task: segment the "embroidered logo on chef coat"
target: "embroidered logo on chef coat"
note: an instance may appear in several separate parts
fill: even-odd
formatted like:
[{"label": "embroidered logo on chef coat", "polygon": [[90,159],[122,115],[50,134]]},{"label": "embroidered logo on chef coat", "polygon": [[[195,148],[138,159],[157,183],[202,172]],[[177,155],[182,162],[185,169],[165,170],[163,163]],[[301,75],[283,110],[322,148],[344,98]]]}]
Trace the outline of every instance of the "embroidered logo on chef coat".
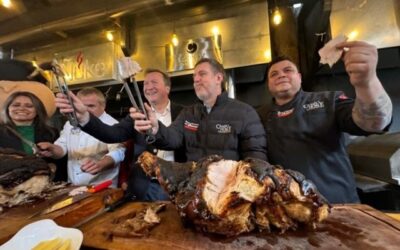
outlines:
[{"label": "embroidered logo on chef coat", "polygon": [[307,111],[318,109],[324,108],[324,102],[320,101],[316,101],[311,103],[305,104],[304,103],[303,108]]},{"label": "embroidered logo on chef coat", "polygon": [[199,126],[199,124],[190,122],[186,120],[184,123],[184,128],[191,131],[197,131]]},{"label": "embroidered logo on chef coat", "polygon": [[286,117],[292,114],[294,110],[294,108],[291,109],[283,111],[278,111],[277,113],[277,117],[280,118]]},{"label": "embroidered logo on chef coat", "polygon": [[218,133],[226,134],[227,133],[231,133],[231,126],[228,124],[216,124],[216,128]]}]

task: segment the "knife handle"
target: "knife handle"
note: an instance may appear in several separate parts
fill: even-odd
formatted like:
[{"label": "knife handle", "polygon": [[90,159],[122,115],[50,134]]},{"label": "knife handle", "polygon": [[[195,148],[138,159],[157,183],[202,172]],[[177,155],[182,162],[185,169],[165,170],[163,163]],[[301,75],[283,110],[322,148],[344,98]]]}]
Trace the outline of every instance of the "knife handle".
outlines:
[{"label": "knife handle", "polygon": [[109,187],[112,183],[112,180],[108,180],[104,182],[103,182],[88,189],[88,192],[93,193],[97,192]]}]

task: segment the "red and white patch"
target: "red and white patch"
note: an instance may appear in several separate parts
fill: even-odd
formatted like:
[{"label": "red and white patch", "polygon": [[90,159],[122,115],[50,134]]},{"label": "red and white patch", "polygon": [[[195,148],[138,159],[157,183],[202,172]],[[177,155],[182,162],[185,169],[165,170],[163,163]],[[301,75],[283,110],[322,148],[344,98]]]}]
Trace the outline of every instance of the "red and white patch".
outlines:
[{"label": "red and white patch", "polygon": [[341,100],[345,100],[349,99],[344,93],[342,94],[337,98]]},{"label": "red and white patch", "polygon": [[277,113],[277,117],[279,118],[283,118],[289,116],[293,113],[294,109],[294,108],[291,109],[283,111],[278,111]]},{"label": "red and white patch", "polygon": [[185,121],[184,126],[185,129],[192,131],[197,131],[199,126],[199,124],[190,122],[189,121]]}]

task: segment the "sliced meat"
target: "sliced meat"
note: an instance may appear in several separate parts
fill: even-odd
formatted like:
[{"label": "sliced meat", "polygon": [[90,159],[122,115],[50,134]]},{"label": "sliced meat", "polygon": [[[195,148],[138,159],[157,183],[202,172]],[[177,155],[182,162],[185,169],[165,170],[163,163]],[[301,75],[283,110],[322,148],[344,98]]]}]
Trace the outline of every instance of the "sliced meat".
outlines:
[{"label": "sliced meat", "polygon": [[33,196],[41,194],[41,192],[47,188],[51,182],[51,178],[55,170],[50,167],[47,162],[40,158],[35,156],[30,156],[20,152],[10,149],[0,149],[0,207],[10,207],[28,202]]}]

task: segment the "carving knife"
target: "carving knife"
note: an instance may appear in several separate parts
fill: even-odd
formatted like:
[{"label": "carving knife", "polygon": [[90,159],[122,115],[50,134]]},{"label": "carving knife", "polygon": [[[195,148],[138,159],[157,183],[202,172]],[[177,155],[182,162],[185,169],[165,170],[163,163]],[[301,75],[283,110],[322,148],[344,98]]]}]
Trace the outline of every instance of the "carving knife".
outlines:
[{"label": "carving knife", "polygon": [[118,200],[113,203],[109,204],[106,202],[105,206],[95,213],[90,216],[86,218],[74,225],[75,229],[98,217],[99,216],[104,214],[105,213],[114,211],[114,210],[127,202],[131,201],[135,199],[135,197],[134,197],[128,193]]},{"label": "carving knife", "polygon": [[6,125],[5,127],[17,137],[24,143],[31,147],[32,149],[33,154],[36,155],[38,154],[40,150],[37,145],[33,142],[27,139],[21,135],[21,134],[11,127]]},{"label": "carving knife", "polygon": [[43,215],[51,213],[59,210],[69,206],[77,202],[87,198],[91,196],[92,194],[100,191],[108,187],[112,184],[112,180],[108,180],[99,184],[89,188],[87,192],[74,196],[66,198],[53,204],[48,208],[32,215],[31,217],[34,217],[38,215]]}]

